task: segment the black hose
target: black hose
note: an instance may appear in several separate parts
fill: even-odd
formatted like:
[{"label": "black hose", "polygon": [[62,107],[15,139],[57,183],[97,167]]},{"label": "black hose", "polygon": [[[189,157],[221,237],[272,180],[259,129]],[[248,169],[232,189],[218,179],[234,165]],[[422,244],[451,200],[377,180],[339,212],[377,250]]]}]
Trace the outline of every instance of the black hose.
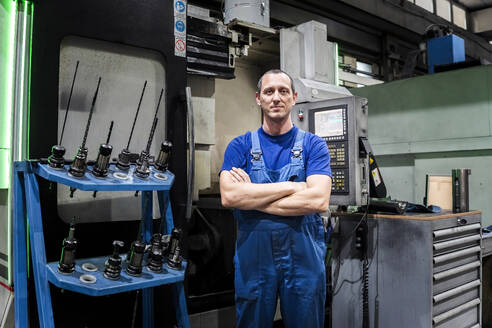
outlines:
[{"label": "black hose", "polygon": [[192,201],[194,184],[195,168],[195,141],[194,120],[194,116],[192,102],[192,96],[190,87],[186,87],[187,113],[188,111],[188,125],[189,153],[189,161],[188,178],[188,182],[185,219],[189,220],[191,219],[192,211]]},{"label": "black hose", "polygon": [[363,325],[362,323],[363,328],[369,328],[369,289],[369,269],[367,255],[367,251],[365,252],[362,264],[362,282],[363,286],[362,293],[363,317]]}]

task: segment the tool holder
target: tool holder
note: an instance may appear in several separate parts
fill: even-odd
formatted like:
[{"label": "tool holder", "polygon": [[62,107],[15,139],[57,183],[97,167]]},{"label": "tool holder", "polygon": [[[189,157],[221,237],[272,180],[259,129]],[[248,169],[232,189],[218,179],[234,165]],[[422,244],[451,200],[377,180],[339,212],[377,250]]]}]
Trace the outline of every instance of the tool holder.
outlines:
[{"label": "tool holder", "polygon": [[[68,175],[69,166],[65,165],[64,169],[54,169],[45,164],[28,161],[14,162],[14,216],[13,220],[14,242],[14,249],[15,321],[15,328],[29,327],[28,312],[27,277],[26,226],[29,230],[30,246],[40,326],[48,328],[54,327],[54,322],[49,283],[57,287],[92,296],[101,296],[142,289],[142,327],[149,328],[154,326],[153,287],[166,284],[172,284],[173,300],[176,310],[176,318],[179,327],[190,328],[183,285],[186,265],[184,261],[181,270],[173,270],[164,264],[162,272],[156,273],[144,269],[141,275],[137,277],[126,274],[126,260],[124,264],[120,279],[114,281],[103,278],[105,257],[76,260],[75,271],[68,275],[60,273],[57,268],[58,262],[47,263],[37,176],[49,181],[66,185],[80,190],[91,191],[142,191],[143,238],[145,243],[149,243],[152,235],[152,192],[157,192],[161,218],[165,218],[165,223],[162,233],[171,234],[174,225],[169,196],[169,191],[174,181],[174,176],[170,171],[156,173],[152,171],[148,179],[140,179],[130,173],[134,170],[133,164],[126,179],[114,177],[113,173],[118,171],[112,163],[109,167],[110,174],[104,179],[96,178],[91,173],[91,166],[80,179]],[[87,273],[80,266],[88,261],[96,265],[99,270],[91,273],[97,280],[90,284],[80,281],[81,276]]]}]

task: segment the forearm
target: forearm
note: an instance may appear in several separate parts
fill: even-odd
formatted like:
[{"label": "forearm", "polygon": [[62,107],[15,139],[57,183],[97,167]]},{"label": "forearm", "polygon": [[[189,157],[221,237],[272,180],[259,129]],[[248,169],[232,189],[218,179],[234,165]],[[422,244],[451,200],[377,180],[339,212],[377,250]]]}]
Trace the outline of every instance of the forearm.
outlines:
[{"label": "forearm", "polygon": [[326,196],[321,194],[317,191],[312,189],[307,189],[272,202],[258,209],[259,210],[266,213],[283,216],[296,216],[321,212],[327,211],[329,204],[329,192]]},{"label": "forearm", "polygon": [[258,209],[266,213],[284,216],[295,216],[321,212],[324,212],[328,210],[331,191],[331,179],[329,176],[321,175],[313,175],[307,178],[307,188],[285,197],[272,202]]},{"label": "forearm", "polygon": [[224,188],[221,192],[223,206],[245,210],[257,209],[262,208],[283,198],[293,194],[299,189],[295,182],[290,182],[269,183],[264,184],[248,183],[234,183],[234,184]]}]

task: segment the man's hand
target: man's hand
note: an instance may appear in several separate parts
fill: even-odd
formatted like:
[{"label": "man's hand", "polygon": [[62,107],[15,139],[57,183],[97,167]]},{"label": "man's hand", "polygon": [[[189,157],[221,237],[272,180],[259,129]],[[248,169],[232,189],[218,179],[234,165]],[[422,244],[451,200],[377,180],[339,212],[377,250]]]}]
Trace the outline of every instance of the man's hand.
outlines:
[{"label": "man's hand", "polygon": [[250,177],[249,176],[245,171],[240,168],[238,168],[232,167],[232,170],[229,171],[231,175],[232,181],[235,183],[242,183],[240,182],[247,183],[251,183]]}]

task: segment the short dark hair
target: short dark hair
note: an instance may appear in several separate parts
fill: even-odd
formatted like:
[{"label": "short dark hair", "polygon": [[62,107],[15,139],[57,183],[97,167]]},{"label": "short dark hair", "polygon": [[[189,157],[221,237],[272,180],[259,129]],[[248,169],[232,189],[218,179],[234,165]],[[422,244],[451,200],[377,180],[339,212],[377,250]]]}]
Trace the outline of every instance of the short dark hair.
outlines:
[{"label": "short dark hair", "polygon": [[291,76],[286,72],[280,69],[272,69],[270,70],[269,70],[262,75],[258,81],[257,86],[257,92],[259,93],[261,92],[262,82],[263,77],[268,74],[282,74],[282,73],[288,76],[290,80],[291,84],[292,93],[295,93],[295,90],[293,80]]}]

